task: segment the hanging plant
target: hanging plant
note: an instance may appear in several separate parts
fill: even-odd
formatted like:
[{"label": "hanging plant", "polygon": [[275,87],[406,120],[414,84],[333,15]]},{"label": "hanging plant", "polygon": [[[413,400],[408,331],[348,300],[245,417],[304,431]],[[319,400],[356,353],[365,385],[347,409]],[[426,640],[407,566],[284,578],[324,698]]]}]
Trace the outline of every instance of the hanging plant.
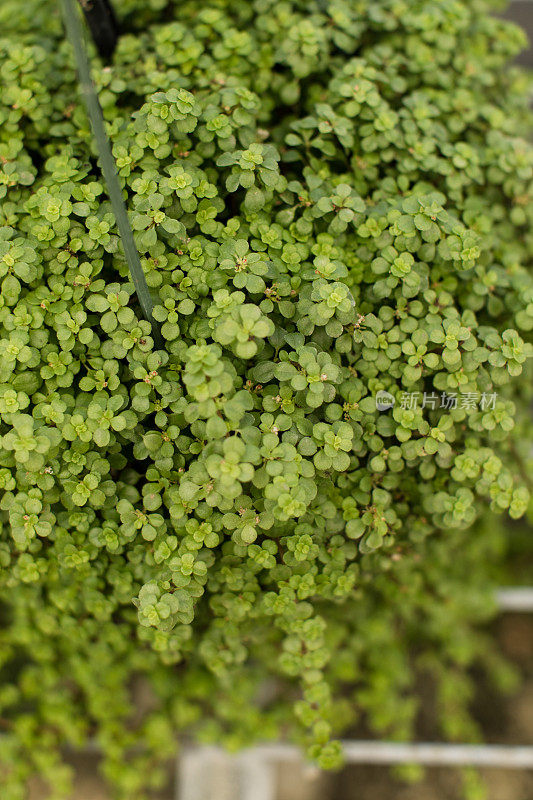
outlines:
[{"label": "hanging plant", "polygon": [[[53,799],[68,795],[68,777],[59,757],[62,746],[97,740],[116,796],[134,800],[163,778],[158,768],[182,736],[239,747],[260,739],[285,737],[302,744],[322,768],[340,763],[337,737],[362,715],[377,735],[407,739],[414,733],[416,670],[429,668],[438,680],[443,735],[471,739],[477,734],[466,712],[471,664],[500,665],[496,655],[474,626],[492,613],[493,566],[506,544],[494,513],[522,516],[530,503],[532,275],[532,148],[524,137],[531,123],[527,81],[509,62],[525,43],[520,30],[490,15],[485,2],[273,2],[116,2],[121,34],[109,65],[94,59],[93,75],[112,153],[96,141],[83,104],[73,55],[55,1],[3,0],[0,60],[5,83],[0,100],[0,700],[2,800],[20,800],[32,775],[46,779]],[[139,681],[149,688],[150,702],[134,713]],[[101,179],[106,161],[119,187]]]}]

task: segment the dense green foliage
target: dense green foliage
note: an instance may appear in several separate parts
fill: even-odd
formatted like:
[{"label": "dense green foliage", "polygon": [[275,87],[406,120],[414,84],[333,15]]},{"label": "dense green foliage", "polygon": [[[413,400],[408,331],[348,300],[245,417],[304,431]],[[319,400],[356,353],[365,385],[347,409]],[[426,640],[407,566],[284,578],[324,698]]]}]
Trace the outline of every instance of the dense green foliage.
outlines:
[{"label": "dense green foliage", "polygon": [[[177,733],[241,747],[255,739],[286,736],[305,743],[322,767],[336,764],[339,748],[330,740],[363,714],[377,734],[408,738],[415,718],[415,667],[430,669],[438,679],[441,729],[450,738],[477,735],[464,710],[471,690],[464,670],[479,659],[497,661],[473,623],[491,614],[491,565],[505,545],[489,510],[520,516],[527,509],[528,358],[533,325],[532,232],[533,150],[525,139],[530,124],[527,81],[508,63],[525,42],[520,30],[491,16],[484,0],[209,0],[205,3],[135,0],[115,2],[126,29],[111,65],[96,64],[95,74],[145,274],[155,296],[164,349],[157,349],[138,307],[105,193],[56,2],[4,0],[0,9],[0,63],[4,84],[0,102],[0,487],[0,701],[2,800],[23,798],[26,778],[37,772],[49,781],[53,798],[62,797],[67,782],[57,747],[96,738],[106,754],[105,770],[120,796],[133,800],[158,773],[153,766],[172,753]],[[393,396],[394,407],[376,407],[378,391]]]}]

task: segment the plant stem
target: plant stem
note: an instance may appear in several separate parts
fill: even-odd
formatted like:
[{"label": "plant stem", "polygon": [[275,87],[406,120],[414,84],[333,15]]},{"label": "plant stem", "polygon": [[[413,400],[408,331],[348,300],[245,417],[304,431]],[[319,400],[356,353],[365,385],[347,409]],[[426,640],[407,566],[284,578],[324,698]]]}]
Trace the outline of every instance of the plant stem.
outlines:
[{"label": "plant stem", "polygon": [[84,42],[82,27],[76,0],[61,0],[64,20],[67,34],[74,51],[81,91],[97,146],[101,168],[122,242],[127,263],[145,319],[151,323],[152,334],[157,346],[161,346],[161,340],[153,315],[154,302],[143,272],[124,201],[109,140],[105,128],[103,113],[91,75],[90,65]]}]

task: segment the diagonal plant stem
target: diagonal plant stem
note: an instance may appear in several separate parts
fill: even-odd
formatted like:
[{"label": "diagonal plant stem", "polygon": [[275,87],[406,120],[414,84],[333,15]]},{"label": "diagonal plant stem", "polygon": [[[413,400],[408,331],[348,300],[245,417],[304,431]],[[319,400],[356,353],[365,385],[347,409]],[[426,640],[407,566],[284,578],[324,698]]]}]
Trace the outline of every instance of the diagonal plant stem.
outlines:
[{"label": "diagonal plant stem", "polygon": [[68,37],[74,50],[81,91],[97,146],[102,171],[118,228],[127,262],[144,317],[151,323],[153,337],[157,346],[161,346],[161,340],[158,328],[153,318],[154,302],[143,272],[124,201],[109,140],[107,136],[103,114],[96,90],[91,77],[90,65],[84,42],[82,27],[76,0],[61,0],[63,15]]}]

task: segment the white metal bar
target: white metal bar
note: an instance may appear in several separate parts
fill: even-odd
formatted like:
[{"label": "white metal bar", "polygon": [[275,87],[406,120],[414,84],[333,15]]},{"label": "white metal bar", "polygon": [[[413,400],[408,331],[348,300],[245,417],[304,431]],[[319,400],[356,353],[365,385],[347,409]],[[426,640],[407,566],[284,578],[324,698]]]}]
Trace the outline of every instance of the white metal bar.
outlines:
[{"label": "white metal bar", "polygon": [[496,598],[499,610],[503,612],[513,612],[528,613],[533,612],[533,587],[510,587],[506,588],[502,588],[496,592]]},{"label": "white metal bar", "polygon": [[[281,743],[275,743],[256,747],[236,756],[230,756],[215,748],[202,747],[189,750],[181,760],[177,784],[177,800],[255,800],[275,800],[276,784],[274,768],[276,763],[297,761],[304,763],[302,751],[298,747]],[[351,764],[393,764],[414,763],[427,766],[444,766],[451,767],[470,766],[503,769],[533,769],[533,746],[479,745],[439,743],[407,743],[347,740],[342,743],[345,762]]]},{"label": "white metal bar", "polygon": [[[533,746],[482,745],[435,743],[404,743],[368,740],[348,740],[341,743],[346,763],[386,764],[415,763],[430,766],[461,766],[466,765],[504,769],[533,769]],[[256,755],[270,761],[287,761],[302,760],[302,753],[297,747],[280,743],[258,746],[255,750]]]},{"label": "white metal bar", "polygon": [[431,766],[454,766],[465,765],[506,769],[533,769],[533,746],[479,745],[436,743],[403,743],[360,741],[348,741],[343,744],[346,761],[350,763],[416,763]]}]

